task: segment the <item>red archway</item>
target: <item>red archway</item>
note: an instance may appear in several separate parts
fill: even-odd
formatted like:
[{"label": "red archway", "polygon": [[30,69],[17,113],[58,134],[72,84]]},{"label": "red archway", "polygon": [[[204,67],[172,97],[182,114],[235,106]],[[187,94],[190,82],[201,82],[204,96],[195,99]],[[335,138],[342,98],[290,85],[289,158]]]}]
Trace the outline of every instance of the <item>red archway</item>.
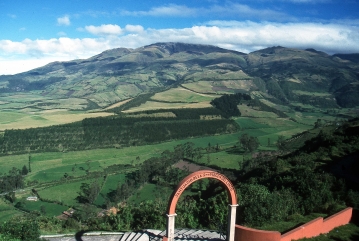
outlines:
[{"label": "red archway", "polygon": [[227,240],[233,241],[234,239],[235,218],[236,214],[237,200],[236,192],[234,187],[230,180],[224,175],[214,171],[208,170],[202,170],[193,173],[184,178],[178,185],[172,194],[168,205],[167,212],[167,218],[168,216],[167,225],[167,230],[166,237],[162,240],[174,240],[174,223],[176,214],[175,211],[177,203],[181,195],[186,188],[193,183],[198,180],[206,178],[211,178],[219,180],[223,184],[226,189],[228,194],[228,198],[230,207],[228,219],[228,231]]},{"label": "red archway", "polygon": [[225,187],[228,193],[228,197],[230,205],[237,205],[237,199],[235,189],[233,185],[229,179],[223,175],[217,172],[209,170],[202,170],[193,173],[184,178],[177,186],[173,193],[172,193],[167,211],[169,215],[175,214],[175,211],[176,205],[180,196],[185,189],[197,180],[207,178],[211,178],[219,180]]}]

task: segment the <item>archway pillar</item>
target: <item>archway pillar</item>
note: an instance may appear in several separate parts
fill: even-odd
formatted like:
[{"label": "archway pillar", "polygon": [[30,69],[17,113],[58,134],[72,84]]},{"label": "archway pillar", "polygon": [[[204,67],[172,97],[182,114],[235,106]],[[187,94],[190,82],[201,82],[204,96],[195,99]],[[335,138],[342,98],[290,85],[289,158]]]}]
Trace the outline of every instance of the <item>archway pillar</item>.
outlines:
[{"label": "archway pillar", "polygon": [[[167,225],[166,236],[166,240],[170,241],[174,241],[174,233],[175,221],[175,217],[178,215],[176,214],[167,214]],[[164,238],[163,240],[165,240]]]},{"label": "archway pillar", "polygon": [[226,240],[229,241],[234,241],[235,233],[236,216],[236,212],[238,205],[239,204],[234,204],[236,205],[229,205],[228,216],[227,232],[227,236]]}]

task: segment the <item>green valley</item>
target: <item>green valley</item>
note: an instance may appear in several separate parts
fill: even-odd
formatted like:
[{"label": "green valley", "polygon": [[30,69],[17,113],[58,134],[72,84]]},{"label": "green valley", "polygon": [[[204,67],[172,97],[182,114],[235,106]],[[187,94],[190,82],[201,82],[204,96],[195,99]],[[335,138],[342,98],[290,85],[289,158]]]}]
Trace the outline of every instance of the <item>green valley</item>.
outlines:
[{"label": "green valley", "polygon": [[[65,62],[54,62],[43,67],[16,75],[0,76],[0,220],[20,223],[35,219],[38,231],[44,234],[97,230],[120,231],[154,228],[162,229],[165,225],[165,212],[169,196],[180,180],[195,169],[213,169],[225,175],[233,182],[238,193],[239,207],[238,223],[251,227],[285,231],[313,217],[330,215],[349,205],[358,210],[359,191],[357,183],[359,143],[359,90],[359,64],[345,59],[345,55],[332,56],[317,51],[273,47],[246,54],[212,46],[176,43],[158,43],[135,49],[114,48],[88,59]],[[226,196],[218,182],[205,180],[191,185],[178,205],[178,227],[216,229],[216,222],[226,222]],[[352,223],[350,227],[354,237],[359,232],[358,223]],[[36,197],[39,201],[28,201],[27,197]],[[110,215],[110,208],[118,210]],[[0,224],[0,232],[7,226]]]}]

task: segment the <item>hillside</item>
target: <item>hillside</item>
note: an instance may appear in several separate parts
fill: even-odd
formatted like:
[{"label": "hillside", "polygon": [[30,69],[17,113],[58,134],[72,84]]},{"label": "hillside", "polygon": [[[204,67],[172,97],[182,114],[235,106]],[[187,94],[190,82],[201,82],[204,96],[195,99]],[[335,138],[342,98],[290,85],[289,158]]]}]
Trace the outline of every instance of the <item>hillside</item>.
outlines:
[{"label": "hillside", "polygon": [[[313,49],[302,50],[279,47],[273,47],[246,54],[213,46],[192,44],[174,43],[157,43],[136,49],[119,48],[106,51],[88,59],[63,62],[55,62],[30,71],[14,75],[0,76],[0,89],[2,109],[13,108],[7,99],[14,95],[24,95],[31,100],[21,103],[15,98],[11,99],[11,103],[16,103],[17,110],[35,111],[53,109],[92,110],[104,108],[118,102],[146,93],[158,92],[180,86],[199,93],[212,94],[234,93],[238,92],[253,93],[273,102],[292,106],[309,105],[321,108],[354,107],[359,105],[359,66],[356,55],[335,55],[331,56]],[[71,103],[62,103],[67,99],[72,99]]]}]

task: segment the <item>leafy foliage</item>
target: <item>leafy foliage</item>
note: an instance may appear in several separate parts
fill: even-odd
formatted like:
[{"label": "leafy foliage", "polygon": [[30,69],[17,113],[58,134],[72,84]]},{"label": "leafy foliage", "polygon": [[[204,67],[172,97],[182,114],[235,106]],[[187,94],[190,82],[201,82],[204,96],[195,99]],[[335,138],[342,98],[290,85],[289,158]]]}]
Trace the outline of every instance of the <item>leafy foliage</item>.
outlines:
[{"label": "leafy foliage", "polygon": [[0,175],[0,193],[4,192],[8,192],[16,190],[24,187],[24,179],[20,170],[14,167],[6,174]]},{"label": "leafy foliage", "polygon": [[82,183],[80,188],[80,192],[78,197],[76,198],[82,203],[87,203],[91,204],[94,202],[98,195],[101,189],[100,185],[98,181],[99,180],[96,180],[90,184],[86,183]]},{"label": "leafy foliage", "polygon": [[222,111],[223,112],[225,117],[228,118],[232,116],[240,116],[241,114],[237,106],[242,101],[246,101],[251,99],[250,95],[245,94],[237,93],[230,95],[226,94],[222,96],[211,101],[211,104],[216,108]]},{"label": "leafy foliage", "polygon": [[250,136],[247,134],[242,134],[239,138],[239,143],[240,143],[242,148],[246,151],[252,152],[256,150],[259,146],[259,141],[257,137]]},{"label": "leafy foliage", "polygon": [[39,226],[36,220],[35,220],[30,217],[16,217],[14,218],[1,224],[0,227],[0,233],[1,233],[16,240],[17,239],[25,241],[35,241],[39,240],[40,234]]}]

